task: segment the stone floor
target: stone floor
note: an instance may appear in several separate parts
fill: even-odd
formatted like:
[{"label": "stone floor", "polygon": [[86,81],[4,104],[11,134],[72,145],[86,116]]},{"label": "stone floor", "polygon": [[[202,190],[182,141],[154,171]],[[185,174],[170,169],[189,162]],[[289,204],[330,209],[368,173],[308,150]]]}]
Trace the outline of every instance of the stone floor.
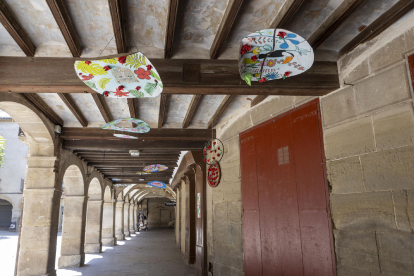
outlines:
[{"label": "stone floor", "polygon": [[175,237],[173,229],[152,229],[147,232],[142,232],[119,243],[119,245],[112,247],[103,247],[104,253],[98,254],[86,254],[85,267],[70,269],[60,269],[56,272],[58,276],[80,275],[85,276],[134,276],[139,275],[162,276],[192,276],[196,275],[195,269],[194,265],[187,265],[182,257],[181,253],[175,244]]},{"label": "stone floor", "polygon": [[1,270],[0,275],[5,276],[13,276],[14,274],[16,257],[18,240],[18,233],[14,232],[10,232],[7,230],[0,230],[0,268]]}]

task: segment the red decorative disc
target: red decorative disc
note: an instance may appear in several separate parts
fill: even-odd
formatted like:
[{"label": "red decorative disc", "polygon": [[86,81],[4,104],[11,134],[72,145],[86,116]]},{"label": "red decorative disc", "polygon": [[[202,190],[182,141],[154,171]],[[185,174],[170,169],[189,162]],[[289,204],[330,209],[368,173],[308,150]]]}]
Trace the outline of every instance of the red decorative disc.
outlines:
[{"label": "red decorative disc", "polygon": [[224,152],[224,145],[219,139],[215,138],[207,141],[204,146],[202,153],[203,160],[206,164],[210,165],[214,164],[222,159]]},{"label": "red decorative disc", "polygon": [[208,165],[208,172],[207,176],[208,180],[208,184],[212,187],[217,187],[220,182],[221,175],[221,171],[218,163],[213,163],[215,164]]}]

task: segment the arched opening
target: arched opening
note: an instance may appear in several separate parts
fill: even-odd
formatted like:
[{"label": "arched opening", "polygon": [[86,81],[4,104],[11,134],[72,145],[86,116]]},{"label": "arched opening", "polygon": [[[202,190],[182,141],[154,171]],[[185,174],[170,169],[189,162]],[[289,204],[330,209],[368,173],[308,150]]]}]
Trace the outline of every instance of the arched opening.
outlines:
[{"label": "arched opening", "polygon": [[86,221],[85,248],[85,253],[98,253],[102,252],[101,234],[102,202],[102,190],[100,182],[97,178],[93,178],[89,185],[88,194],[87,212]]},{"label": "arched opening", "polygon": [[61,245],[60,256],[58,260],[58,268],[78,267],[84,264],[84,248],[85,236],[84,232],[85,228],[85,198],[84,179],[80,169],[77,165],[71,165],[66,170],[63,177],[63,192],[62,197],[64,209],[63,213],[62,226]]},{"label": "arched opening", "polygon": [[104,192],[103,214],[102,221],[102,245],[105,246],[111,246],[115,245],[114,234],[114,210],[113,197],[111,189],[109,186],[106,186]]},{"label": "arched opening", "polygon": [[11,224],[12,220],[12,213],[13,205],[9,202],[3,199],[0,199],[0,230],[8,230]]}]

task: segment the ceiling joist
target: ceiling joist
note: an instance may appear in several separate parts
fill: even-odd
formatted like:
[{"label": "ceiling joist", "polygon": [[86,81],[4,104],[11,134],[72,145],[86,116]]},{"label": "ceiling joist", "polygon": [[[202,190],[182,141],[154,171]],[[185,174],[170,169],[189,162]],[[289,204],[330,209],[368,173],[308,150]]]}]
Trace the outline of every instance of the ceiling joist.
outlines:
[{"label": "ceiling joist", "polygon": [[160,104],[159,114],[158,121],[158,129],[160,129],[162,128],[164,123],[165,117],[168,111],[167,112],[167,107],[168,103],[169,95],[167,95],[163,93],[162,95],[161,93]]},{"label": "ceiling joist", "polygon": [[198,105],[202,97],[202,95],[193,95],[193,96],[188,109],[182,125],[183,130],[184,129],[188,127],[194,115]]},{"label": "ceiling joist", "polygon": [[257,105],[266,99],[269,96],[263,95],[258,95],[260,96],[256,96],[251,102],[251,107],[253,107]]},{"label": "ceiling joist", "polygon": [[92,93],[92,96],[100,112],[106,123],[113,121],[113,119],[110,111],[104,97],[101,95],[96,93]]},{"label": "ceiling joist", "polygon": [[[311,69],[295,77],[264,83],[254,83],[250,86],[241,81],[239,73],[237,60],[201,60],[155,59],[151,61],[157,69],[163,81],[164,89],[162,94],[160,111],[165,111],[167,100],[165,94],[212,95],[271,95],[322,96],[339,88],[339,80],[336,62],[316,61]],[[0,60],[0,75],[4,74],[9,76],[0,83],[0,92],[31,93],[71,93],[96,93],[84,84],[73,71],[74,58],[37,58],[33,59],[27,58],[13,58],[5,57]],[[200,64],[200,83],[183,82],[183,65],[190,63],[195,64]],[[163,116],[160,116],[160,123],[163,123]],[[17,72],[12,75],[7,72]]]},{"label": "ceiling joist", "polygon": [[46,0],[47,3],[65,40],[74,58],[75,57],[81,57],[81,48],[79,40],[74,27],[72,21],[66,8],[63,0]]},{"label": "ceiling joist", "polygon": [[58,93],[58,95],[62,100],[68,108],[76,118],[83,127],[87,127],[88,126],[88,122],[84,116],[83,115],[79,108],[73,100],[71,96],[68,94],[66,94]]},{"label": "ceiling joist", "polygon": [[130,140],[124,139],[122,140],[114,140],[109,143],[105,140],[64,140],[63,144],[63,148],[72,149],[85,149],[83,150],[98,149],[108,151],[115,151],[135,149],[143,149],[180,150],[200,150],[203,146],[205,141],[183,141],[177,140],[155,141]]},{"label": "ceiling joist", "polygon": [[0,21],[5,28],[21,49],[28,57],[33,57],[35,54],[35,47],[28,35],[18,22],[11,10],[9,9],[4,0],[0,0]]},{"label": "ceiling joist", "polygon": [[33,93],[29,94],[22,94],[31,102],[48,117],[50,121],[51,121],[55,124],[62,126],[64,125],[64,121],[47,105],[39,95]]},{"label": "ceiling joist", "polygon": [[[223,100],[219,107],[218,107],[216,111],[210,120],[208,124],[208,128],[210,129],[214,127],[221,117],[222,115],[225,111],[232,101],[234,99],[235,95],[227,95]],[[215,135],[214,136],[215,138]]]},{"label": "ceiling joist", "polygon": [[172,57],[173,53],[173,48],[175,31],[177,18],[179,2],[179,0],[170,0],[169,10],[168,14],[168,18],[166,34],[167,36],[165,41],[165,45],[164,54],[165,59],[169,59]]},{"label": "ceiling joist", "polygon": [[122,10],[122,1],[120,0],[109,0],[109,5],[112,21],[116,44],[118,53],[123,53],[127,52],[126,45],[125,31],[123,15]]},{"label": "ceiling joist", "polygon": [[133,118],[139,118],[139,114],[138,99],[130,98],[127,99],[128,105],[128,106],[130,113],[130,117]]},{"label": "ceiling joist", "polygon": [[286,0],[281,8],[277,14],[270,27],[271,29],[280,28],[284,28],[295,15],[301,6],[305,1],[306,0]]}]

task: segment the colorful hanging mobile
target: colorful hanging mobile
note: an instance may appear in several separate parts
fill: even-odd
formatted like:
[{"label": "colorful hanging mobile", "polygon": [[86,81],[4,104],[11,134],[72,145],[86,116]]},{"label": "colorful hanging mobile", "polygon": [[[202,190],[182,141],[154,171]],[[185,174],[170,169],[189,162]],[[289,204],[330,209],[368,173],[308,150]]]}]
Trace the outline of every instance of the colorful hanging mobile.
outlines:
[{"label": "colorful hanging mobile", "polygon": [[138,137],[130,136],[131,135],[117,134],[113,134],[115,137],[129,139],[138,139]]},{"label": "colorful hanging mobile", "polygon": [[216,161],[216,163],[209,165],[208,166],[208,173],[207,175],[208,183],[212,188],[217,187],[220,182],[221,174],[221,172],[219,164]]},{"label": "colorful hanging mobile", "polygon": [[143,171],[148,173],[149,171],[149,173],[154,172],[159,172],[167,170],[168,168],[167,166],[159,164],[153,164],[155,165],[150,165],[145,167],[143,170]]},{"label": "colorful hanging mobile", "polygon": [[214,138],[207,141],[204,146],[202,154],[203,154],[203,161],[207,164],[214,164],[215,162],[219,162],[222,159],[224,151],[224,146],[222,142],[218,139]]},{"label": "colorful hanging mobile", "polygon": [[282,79],[300,74],[308,70],[313,65],[314,59],[314,53],[312,48],[308,42],[298,35],[289,31],[282,29],[264,29],[251,34],[242,40],[239,59],[239,70],[241,77],[250,86],[252,81],[258,81],[262,83],[273,80]]},{"label": "colorful hanging mobile", "polygon": [[156,188],[164,188],[162,189],[166,188],[166,184],[160,181],[152,181],[148,183],[148,185]]},{"label": "colorful hanging mobile", "polygon": [[122,181],[122,179],[119,179],[113,178],[112,181]]},{"label": "colorful hanging mobile", "polygon": [[[128,132],[137,133],[146,133],[150,131],[150,126],[145,122],[141,120],[134,118],[123,118],[125,119],[120,119],[112,121],[106,124],[101,127],[102,129],[115,130]],[[121,127],[115,125],[123,122],[130,122],[135,124],[138,126],[133,128]]]},{"label": "colorful hanging mobile", "polygon": [[106,97],[115,98],[132,98],[157,97],[163,91],[163,85],[158,73],[152,64],[146,56],[140,52],[126,56],[112,58],[99,60],[83,61],[75,61],[75,70],[79,78],[90,88]]},{"label": "colorful hanging mobile", "polygon": [[135,174],[142,175],[148,175],[152,173],[150,172],[138,172]]}]

